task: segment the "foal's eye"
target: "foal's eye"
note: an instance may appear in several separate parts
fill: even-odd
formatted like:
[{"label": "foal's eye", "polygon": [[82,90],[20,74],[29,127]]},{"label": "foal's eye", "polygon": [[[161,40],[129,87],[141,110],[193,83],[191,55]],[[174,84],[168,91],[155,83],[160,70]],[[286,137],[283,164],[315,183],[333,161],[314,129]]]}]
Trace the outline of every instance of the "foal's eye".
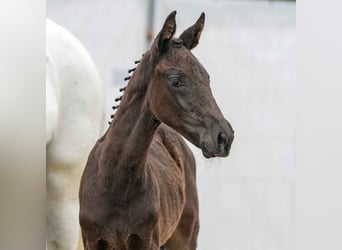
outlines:
[{"label": "foal's eye", "polygon": [[176,78],[174,78],[170,80],[171,85],[173,86],[171,87],[176,87],[177,88],[182,86],[182,81],[181,83],[180,79]]}]

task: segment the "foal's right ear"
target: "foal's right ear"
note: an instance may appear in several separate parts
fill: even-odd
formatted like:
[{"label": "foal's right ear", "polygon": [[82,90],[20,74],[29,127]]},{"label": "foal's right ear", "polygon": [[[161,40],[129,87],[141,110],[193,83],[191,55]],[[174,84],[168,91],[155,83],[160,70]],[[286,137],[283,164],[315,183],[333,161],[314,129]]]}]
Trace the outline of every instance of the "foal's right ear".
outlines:
[{"label": "foal's right ear", "polygon": [[160,52],[163,52],[168,48],[170,40],[171,40],[176,30],[176,20],[175,22],[176,11],[174,11],[169,14],[164,23],[163,27],[158,36],[158,48]]}]

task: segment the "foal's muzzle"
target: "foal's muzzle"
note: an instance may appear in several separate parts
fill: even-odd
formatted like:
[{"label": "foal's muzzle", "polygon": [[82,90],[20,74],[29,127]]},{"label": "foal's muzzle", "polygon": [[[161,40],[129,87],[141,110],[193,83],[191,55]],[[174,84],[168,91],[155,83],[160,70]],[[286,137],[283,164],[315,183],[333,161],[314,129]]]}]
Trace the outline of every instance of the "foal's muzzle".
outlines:
[{"label": "foal's muzzle", "polygon": [[211,127],[206,135],[202,138],[201,145],[202,153],[206,158],[217,157],[228,157],[232,143],[234,139],[234,132],[231,126],[225,119],[224,121],[216,123],[213,127]]}]

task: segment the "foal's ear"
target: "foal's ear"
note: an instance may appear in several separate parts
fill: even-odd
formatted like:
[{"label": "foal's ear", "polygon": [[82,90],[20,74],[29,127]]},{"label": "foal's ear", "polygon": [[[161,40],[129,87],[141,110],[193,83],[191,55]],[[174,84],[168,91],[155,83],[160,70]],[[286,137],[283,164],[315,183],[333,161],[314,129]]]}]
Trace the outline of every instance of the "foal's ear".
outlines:
[{"label": "foal's ear", "polygon": [[190,50],[196,47],[199,42],[200,37],[204,26],[205,20],[205,14],[206,13],[202,12],[199,18],[194,25],[193,25],[187,29],[180,35],[180,39],[182,39],[185,46]]},{"label": "foal's ear", "polygon": [[173,36],[176,30],[176,20],[175,22],[176,11],[174,11],[169,14],[164,23],[163,27],[158,36],[158,48],[160,52],[161,52],[165,51],[168,47],[169,43]]}]

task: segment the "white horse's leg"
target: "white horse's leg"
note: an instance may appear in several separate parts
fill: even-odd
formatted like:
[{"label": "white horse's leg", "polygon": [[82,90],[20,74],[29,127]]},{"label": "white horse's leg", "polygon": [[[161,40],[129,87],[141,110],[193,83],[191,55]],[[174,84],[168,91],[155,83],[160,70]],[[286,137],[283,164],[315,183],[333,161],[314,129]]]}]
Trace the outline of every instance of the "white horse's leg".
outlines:
[{"label": "white horse's leg", "polygon": [[46,171],[47,183],[47,246],[49,250],[76,250],[79,242],[79,223],[78,218],[79,210],[78,193],[80,180],[89,152],[102,132],[103,122],[103,87],[95,65],[87,52],[80,42],[67,30],[51,21],[47,20],[46,25],[46,151],[47,167]]},{"label": "white horse's leg", "polygon": [[80,172],[75,170],[83,169],[78,166],[64,166],[58,168],[54,167],[47,172],[47,224],[48,250],[76,250],[79,242],[79,231],[80,229],[78,219],[79,208],[78,195]]}]

